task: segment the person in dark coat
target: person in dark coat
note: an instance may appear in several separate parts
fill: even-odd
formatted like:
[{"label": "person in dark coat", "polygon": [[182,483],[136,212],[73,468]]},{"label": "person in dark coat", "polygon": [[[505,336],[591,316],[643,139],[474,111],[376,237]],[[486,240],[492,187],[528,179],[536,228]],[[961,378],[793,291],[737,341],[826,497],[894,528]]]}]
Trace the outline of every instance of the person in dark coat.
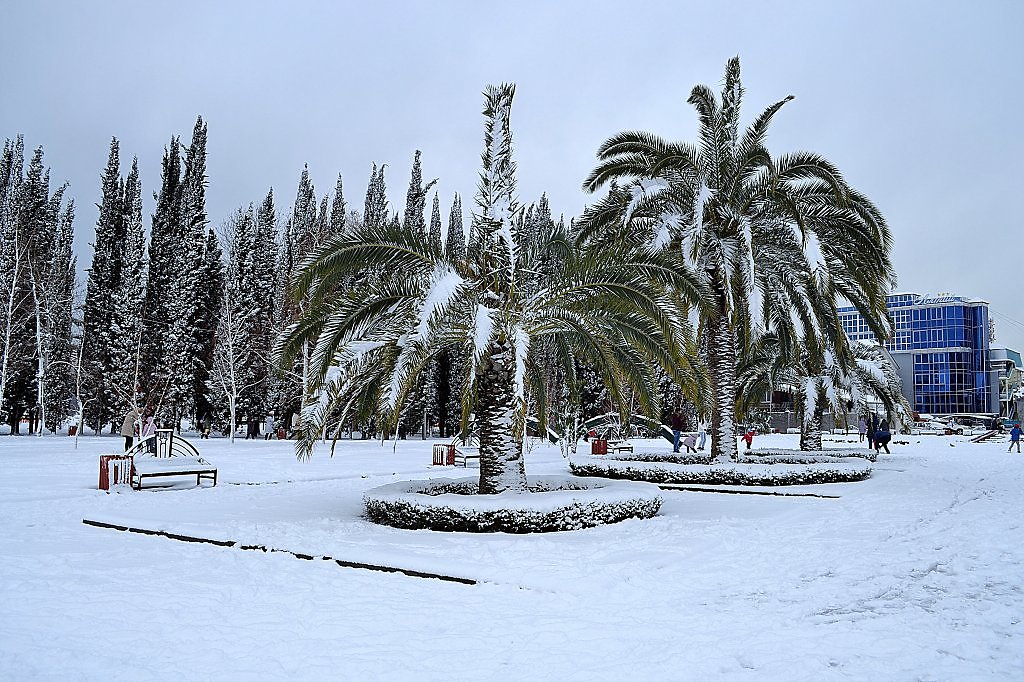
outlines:
[{"label": "person in dark coat", "polygon": [[877,449],[874,437],[876,431],[878,431],[879,424],[877,415],[871,413],[868,423],[867,435],[868,445],[869,449]]},{"label": "person in dark coat", "polygon": [[891,439],[891,434],[889,430],[889,426],[887,420],[882,420],[878,427],[878,430],[874,433],[875,443],[875,449],[877,454],[882,447],[887,454],[891,454],[888,445]]},{"label": "person in dark coat", "polygon": [[683,428],[683,415],[677,410],[672,414],[671,421],[671,427],[674,436],[673,453],[680,453],[680,444],[681,432]]}]

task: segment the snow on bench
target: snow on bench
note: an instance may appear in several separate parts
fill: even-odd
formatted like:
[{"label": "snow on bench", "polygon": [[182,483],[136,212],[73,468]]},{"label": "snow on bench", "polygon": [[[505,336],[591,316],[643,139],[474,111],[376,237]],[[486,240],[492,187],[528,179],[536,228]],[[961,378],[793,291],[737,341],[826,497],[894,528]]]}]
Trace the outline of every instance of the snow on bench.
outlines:
[{"label": "snow on bench", "polygon": [[133,457],[131,484],[135,490],[141,490],[143,479],[175,476],[196,475],[196,486],[201,485],[203,480],[210,480],[215,487],[217,480],[217,468],[202,457],[193,445],[183,438],[174,438],[173,433],[170,429],[159,429],[155,434],[144,439],[124,453]]},{"label": "snow on bench", "polygon": [[608,440],[608,448],[609,452],[614,453],[629,452],[631,453],[635,451],[632,443],[624,440]]},{"label": "snow on bench", "polygon": [[476,439],[472,437],[464,441],[461,437],[457,437],[450,443],[434,443],[432,450],[433,465],[455,465],[460,464],[465,468],[469,459],[480,459],[479,446],[472,443],[479,443]]}]

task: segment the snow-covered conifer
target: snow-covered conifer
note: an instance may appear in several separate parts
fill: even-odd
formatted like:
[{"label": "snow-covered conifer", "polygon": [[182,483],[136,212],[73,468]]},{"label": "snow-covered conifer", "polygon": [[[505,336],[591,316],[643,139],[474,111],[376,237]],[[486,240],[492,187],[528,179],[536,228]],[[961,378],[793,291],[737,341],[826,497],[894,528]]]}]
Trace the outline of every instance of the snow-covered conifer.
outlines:
[{"label": "snow-covered conifer", "polygon": [[145,250],[142,204],[142,190],[137,159],[133,159],[131,170],[125,182],[121,203],[122,214],[119,235],[120,240],[115,253],[119,261],[119,275],[111,291],[110,314],[109,364],[106,370],[107,379],[114,388],[115,402],[111,405],[114,416],[122,415],[135,405],[138,390],[141,355],[141,311],[144,296]]},{"label": "snow-covered conifer", "polygon": [[156,209],[152,216],[147,261],[146,291],[142,317],[141,371],[143,395],[142,400],[152,409],[163,409],[170,373],[166,347],[171,322],[169,305],[177,277],[178,219],[181,196],[181,166],[179,137],[172,137],[163,155],[160,191],[155,195]]},{"label": "snow-covered conifer", "polygon": [[450,260],[460,260],[465,257],[466,249],[461,200],[457,192],[454,196],[449,218],[448,229],[446,237],[446,252]]},{"label": "snow-covered conifer", "polygon": [[195,125],[191,142],[186,151],[180,199],[175,227],[176,249],[173,261],[175,278],[171,288],[167,307],[170,320],[167,332],[166,354],[167,380],[166,402],[163,412],[177,423],[183,417],[194,416],[197,405],[196,387],[202,383],[204,340],[210,332],[207,326],[208,312],[214,293],[206,288],[207,215],[205,206],[207,126],[199,116]]},{"label": "snow-covered conifer", "polygon": [[439,252],[443,249],[442,238],[442,228],[439,199],[435,191],[432,204],[431,220],[429,230],[429,238],[431,243]]},{"label": "snow-covered conifer", "polygon": [[346,221],[346,202],[344,198],[342,174],[339,173],[337,180],[330,216],[330,226],[329,231],[331,236],[339,234],[344,230]]},{"label": "snow-covered conifer", "polygon": [[111,352],[113,348],[113,295],[121,277],[121,254],[124,231],[123,189],[120,183],[119,144],[117,138],[112,138],[106,168],[102,177],[102,189],[93,245],[93,255],[88,277],[83,313],[82,364],[84,392],[87,400],[86,421],[95,429],[100,429],[110,421],[121,404],[111,374]]},{"label": "snow-covered conifer", "polygon": [[368,227],[382,227],[388,223],[388,215],[385,180],[385,164],[378,169],[374,163],[371,173],[364,204],[363,223]]}]

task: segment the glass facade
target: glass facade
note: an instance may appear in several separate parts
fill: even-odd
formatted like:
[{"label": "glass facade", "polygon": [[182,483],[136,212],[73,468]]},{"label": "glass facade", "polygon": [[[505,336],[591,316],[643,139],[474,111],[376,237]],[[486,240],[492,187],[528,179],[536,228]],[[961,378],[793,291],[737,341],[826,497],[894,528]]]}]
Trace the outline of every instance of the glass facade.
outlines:
[{"label": "glass facade", "polygon": [[[923,297],[916,294],[895,294],[887,298],[887,307],[893,327],[893,337],[884,345],[892,353],[906,353],[913,357],[914,408],[917,412],[941,415],[945,414],[990,412],[987,364],[989,348],[987,303],[956,296]],[[843,326],[851,340],[876,341],[861,316],[850,306],[839,309]]]}]

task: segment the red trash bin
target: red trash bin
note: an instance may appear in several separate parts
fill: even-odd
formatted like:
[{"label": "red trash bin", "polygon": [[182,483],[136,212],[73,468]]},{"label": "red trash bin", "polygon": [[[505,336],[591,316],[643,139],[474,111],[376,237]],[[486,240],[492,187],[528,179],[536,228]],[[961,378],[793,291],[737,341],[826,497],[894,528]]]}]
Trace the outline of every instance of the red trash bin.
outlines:
[{"label": "red trash bin", "polygon": [[594,438],[591,442],[592,455],[607,455],[608,451],[608,441],[605,439],[600,439]]},{"label": "red trash bin", "polygon": [[131,478],[133,470],[133,457],[124,455],[108,455],[100,455],[99,490],[109,490],[111,485],[131,485]]},{"label": "red trash bin", "polygon": [[453,444],[435,443],[432,448],[432,465],[450,466],[455,464],[455,447]]}]

